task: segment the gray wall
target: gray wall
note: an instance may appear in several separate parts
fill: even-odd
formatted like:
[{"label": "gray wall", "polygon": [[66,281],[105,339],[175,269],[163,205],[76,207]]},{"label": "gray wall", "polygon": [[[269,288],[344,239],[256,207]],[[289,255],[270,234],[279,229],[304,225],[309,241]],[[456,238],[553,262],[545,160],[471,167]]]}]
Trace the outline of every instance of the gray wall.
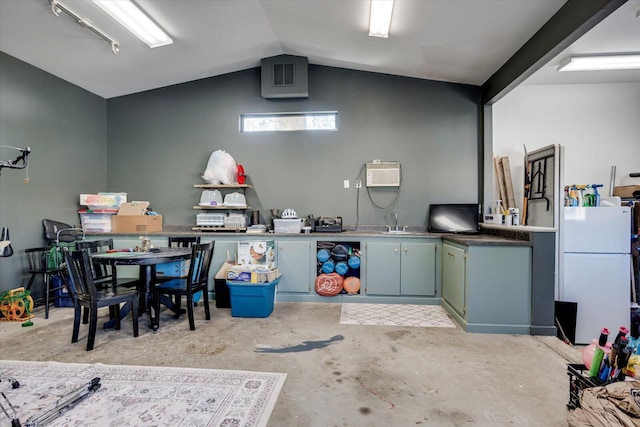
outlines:
[{"label": "gray wall", "polygon": [[[201,178],[211,152],[223,148],[244,166],[253,189],[247,191],[248,203],[269,221],[269,208],[294,208],[301,215],[341,215],[348,226],[356,224],[356,203],[359,198],[359,224],[389,224],[392,211],[399,211],[400,225],[424,226],[429,203],[478,201],[480,149],[478,87],[429,81],[313,65],[309,69],[309,99],[268,101],[260,97],[260,73],[258,68],[117,98],[106,100],[0,52],[0,145],[31,146],[29,183],[24,184],[25,171],[4,169],[0,177],[0,226],[10,227],[15,256],[0,259],[0,291],[26,285],[24,248],[43,245],[41,220],[45,217],[77,225],[78,194],[102,191],[127,191],[130,200],[148,200],[169,225],[194,225],[196,212],[191,207],[199,201],[200,191],[192,186],[204,182]],[[338,110],[338,132],[239,133],[239,116],[243,113]],[[364,188],[358,193],[354,184],[365,163],[374,159],[401,162],[403,179],[397,204],[386,210],[375,209]],[[372,189],[373,202],[385,207],[394,199],[392,190]],[[16,151],[1,149],[0,160],[15,159]],[[342,188],[345,178],[351,181],[351,189]]]},{"label": "gray wall", "polygon": [[[73,224],[80,222],[77,212],[79,194],[103,191],[106,187],[106,101],[80,88],[0,52],[0,146],[32,147],[28,170],[29,182],[25,184],[26,169],[18,170],[2,168],[0,178],[0,226],[9,227],[15,255],[7,258],[0,258],[0,291],[27,285],[28,279],[25,270],[24,248],[44,246],[42,219],[48,218]],[[15,150],[0,148],[0,160],[6,161],[15,159],[19,152]],[[37,286],[35,294],[41,293],[41,289]]]},{"label": "gray wall", "polygon": [[[309,69],[309,100],[266,100],[260,97],[260,72],[258,68],[108,100],[108,190],[128,192],[130,200],[148,200],[169,225],[194,225],[196,212],[191,207],[199,201],[200,191],[192,186],[204,182],[201,177],[210,154],[217,149],[225,150],[244,166],[253,189],[247,191],[248,203],[269,221],[271,208],[294,208],[300,216],[340,215],[349,226],[356,224],[357,191],[354,184],[365,163],[374,159],[399,161],[402,166],[402,183],[397,204],[386,211],[375,208],[363,187],[359,199],[359,224],[388,224],[393,210],[398,210],[400,225],[424,226],[429,203],[477,202],[479,189],[479,88],[468,86],[311,65]],[[338,111],[338,132],[239,133],[239,115],[245,113],[319,111]],[[376,205],[387,206],[393,199],[393,190],[372,189],[371,196]],[[351,181],[351,189],[342,188],[345,178]]]}]

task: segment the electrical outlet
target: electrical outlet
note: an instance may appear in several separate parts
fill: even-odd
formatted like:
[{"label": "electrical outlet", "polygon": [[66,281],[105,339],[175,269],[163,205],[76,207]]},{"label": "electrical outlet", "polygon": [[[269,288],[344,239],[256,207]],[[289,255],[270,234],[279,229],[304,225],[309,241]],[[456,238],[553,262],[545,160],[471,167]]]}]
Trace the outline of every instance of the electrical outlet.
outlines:
[{"label": "electrical outlet", "polygon": [[358,188],[358,189],[362,187],[362,183],[361,179],[356,179],[355,184],[356,188]]},{"label": "electrical outlet", "polygon": [[349,180],[344,180],[344,188],[346,189],[350,188],[350,184]]}]

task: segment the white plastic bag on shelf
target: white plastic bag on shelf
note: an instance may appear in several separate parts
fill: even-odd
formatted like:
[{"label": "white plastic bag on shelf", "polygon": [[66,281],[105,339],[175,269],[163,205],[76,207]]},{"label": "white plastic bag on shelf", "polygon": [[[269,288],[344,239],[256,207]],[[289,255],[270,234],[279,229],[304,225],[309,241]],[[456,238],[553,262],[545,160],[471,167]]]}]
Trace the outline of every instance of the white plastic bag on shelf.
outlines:
[{"label": "white plastic bag on shelf", "polygon": [[237,184],[237,166],[234,158],[223,150],[216,150],[211,154],[206,168],[202,177],[208,184]]}]

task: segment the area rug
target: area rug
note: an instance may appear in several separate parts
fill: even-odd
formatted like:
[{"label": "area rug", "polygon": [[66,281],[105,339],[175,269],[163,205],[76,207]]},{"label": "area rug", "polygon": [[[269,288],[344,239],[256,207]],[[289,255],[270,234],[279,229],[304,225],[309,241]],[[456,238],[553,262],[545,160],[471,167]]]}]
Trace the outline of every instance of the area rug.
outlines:
[{"label": "area rug", "polygon": [[342,304],[340,324],[363,325],[399,326],[420,327],[440,327],[455,328],[455,325],[441,306],[435,305],[375,304],[359,303]]},{"label": "area rug", "polygon": [[[96,364],[73,364],[52,362],[0,361],[0,389],[7,397],[17,412],[17,417],[23,425],[32,416],[40,413],[63,395],[89,382],[96,377],[100,378],[100,388],[48,425],[55,426],[182,426],[259,427],[266,426],[286,377],[284,373],[273,373],[183,368],[123,366]],[[21,385],[13,390],[5,379],[11,377]],[[4,414],[0,412],[1,426],[6,420]],[[4,398],[1,403],[7,408]]]}]

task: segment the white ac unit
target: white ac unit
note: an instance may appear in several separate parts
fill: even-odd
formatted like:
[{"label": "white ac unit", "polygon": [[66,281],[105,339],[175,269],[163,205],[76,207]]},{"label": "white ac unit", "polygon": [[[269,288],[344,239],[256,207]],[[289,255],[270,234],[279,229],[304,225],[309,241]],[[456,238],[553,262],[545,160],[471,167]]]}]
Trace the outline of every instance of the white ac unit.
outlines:
[{"label": "white ac unit", "polygon": [[397,162],[383,162],[374,160],[372,163],[366,163],[366,187],[400,187],[400,164]]}]

